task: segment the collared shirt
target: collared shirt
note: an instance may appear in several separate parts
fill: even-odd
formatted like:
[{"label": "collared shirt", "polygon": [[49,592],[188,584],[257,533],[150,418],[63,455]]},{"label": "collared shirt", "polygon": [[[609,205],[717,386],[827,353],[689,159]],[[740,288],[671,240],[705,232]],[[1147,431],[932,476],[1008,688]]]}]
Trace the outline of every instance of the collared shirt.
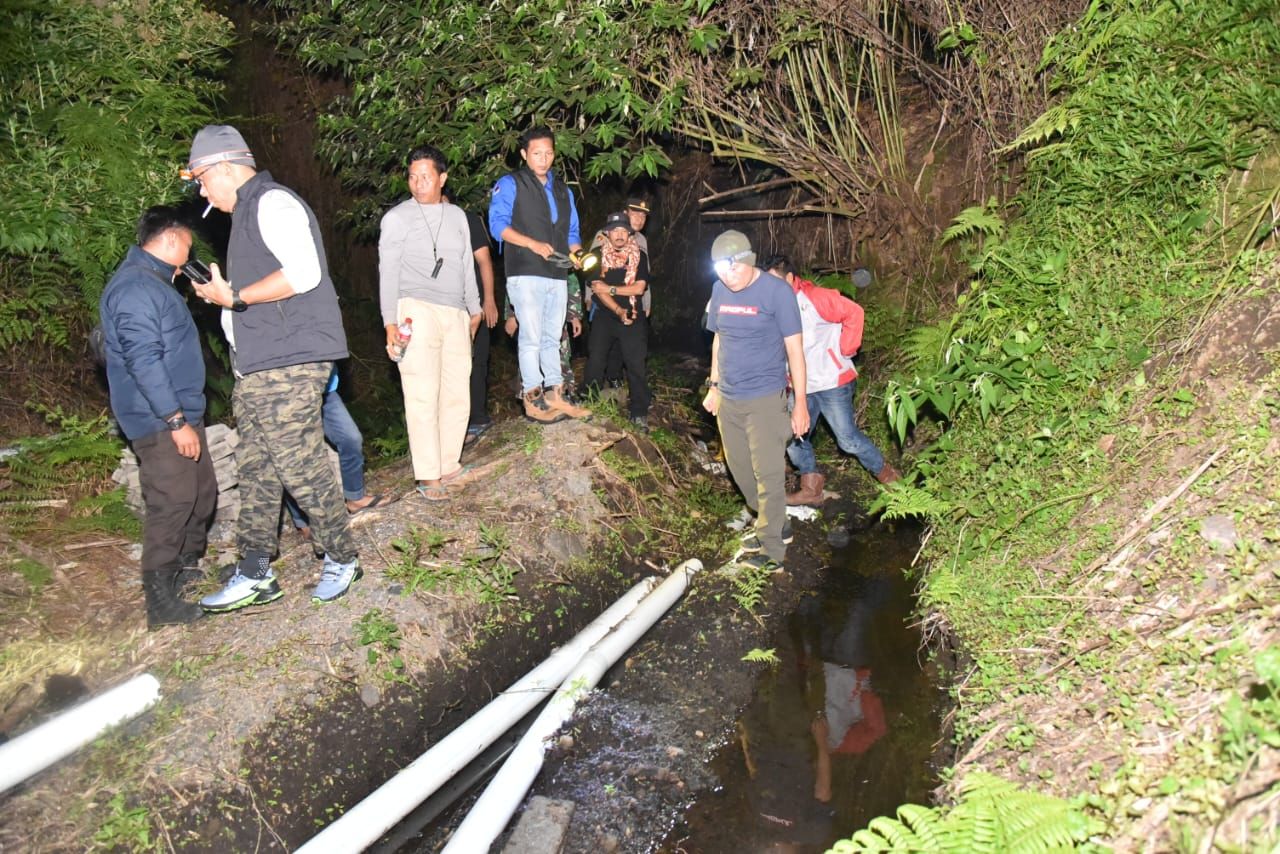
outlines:
[{"label": "collared shirt", "polygon": [[[514,176],[509,174],[500,178],[493,187],[489,211],[489,231],[501,248],[503,241],[501,235],[511,224],[517,189]],[[581,245],[580,230],[575,198],[572,189],[566,186],[570,200],[568,241],[570,246]],[[549,171],[544,187],[553,223],[559,222],[559,213],[553,192],[555,179],[554,172]]]},{"label": "collared shirt", "polygon": [[[282,190],[270,190],[261,197],[258,209],[258,223],[264,242],[281,264],[281,269],[296,295],[316,289],[321,279],[321,267],[315,244],[311,238],[309,220],[305,210],[295,197]],[[234,349],[233,312],[225,307],[219,320],[229,345]],[[238,283],[243,288],[253,283]]]}]

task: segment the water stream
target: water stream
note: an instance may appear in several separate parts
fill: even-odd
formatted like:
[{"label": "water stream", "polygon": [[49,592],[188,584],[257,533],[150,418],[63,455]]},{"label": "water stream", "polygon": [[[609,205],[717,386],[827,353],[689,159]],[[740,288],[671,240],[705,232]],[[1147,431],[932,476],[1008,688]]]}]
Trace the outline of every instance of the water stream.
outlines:
[{"label": "water stream", "polygon": [[848,546],[835,550],[821,587],[805,597],[774,638],[775,664],[761,675],[753,701],[737,723],[737,735],[714,761],[723,787],[695,802],[658,850],[665,852],[819,851],[907,801],[926,803],[937,776],[931,762],[939,730],[940,693],[919,655],[920,633],[910,625],[913,605],[912,584],[905,574],[918,544],[918,530],[877,528],[854,536]]}]

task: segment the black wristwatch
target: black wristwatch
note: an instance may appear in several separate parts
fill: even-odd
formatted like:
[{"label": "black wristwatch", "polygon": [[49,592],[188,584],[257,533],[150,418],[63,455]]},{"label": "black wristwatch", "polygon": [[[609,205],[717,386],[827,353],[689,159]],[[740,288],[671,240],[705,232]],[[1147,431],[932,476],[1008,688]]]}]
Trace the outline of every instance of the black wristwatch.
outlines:
[{"label": "black wristwatch", "polygon": [[230,307],[232,311],[238,312],[242,312],[246,310],[249,305],[241,299],[237,290],[232,289],[232,303]]},{"label": "black wristwatch", "polygon": [[166,424],[171,432],[175,432],[185,427],[188,423],[183,413],[179,412],[170,418],[166,420]]},{"label": "black wristwatch", "polygon": [[609,295],[612,296],[616,296],[617,294],[617,288],[613,286],[609,287]]}]

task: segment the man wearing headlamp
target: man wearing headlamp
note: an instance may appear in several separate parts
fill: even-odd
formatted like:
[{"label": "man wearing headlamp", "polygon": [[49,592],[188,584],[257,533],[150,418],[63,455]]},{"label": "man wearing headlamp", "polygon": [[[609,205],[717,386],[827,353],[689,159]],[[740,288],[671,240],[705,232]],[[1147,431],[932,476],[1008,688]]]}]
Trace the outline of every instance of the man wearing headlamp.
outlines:
[{"label": "man wearing headlamp", "polygon": [[349,355],[341,316],[315,214],[297,194],[256,169],[256,161],[240,133],[228,125],[209,125],[196,133],[184,177],[199,182],[201,196],[232,218],[227,257],[229,279],[211,264],[211,282],[193,285],[198,296],[224,308],[222,324],[232,351],[232,365],[236,378],[233,400],[240,440],[237,456],[241,502],[237,539],[241,557],[224,589],[205,597],[200,604],[206,611],[223,612],[272,601],[283,595],[269,563],[278,546],[278,521],[282,490],[287,490],[310,519],[314,544],[326,552],[320,582],[313,592],[314,601],[327,602],[342,596],[361,573],[340,487],[326,455],[322,423],[322,399],[334,361]]},{"label": "man wearing headlamp", "polygon": [[[707,329],[714,334],[708,390],[702,406],[717,417],[728,468],[756,519],[755,529],[741,541],[747,563],[781,571],[791,533],[786,518],[784,448],[793,436],[804,436],[809,428],[801,318],[795,297],[785,282],[755,266],[756,256],[745,234],[731,229],[715,238],[711,254],[717,275],[708,309]],[[787,408],[788,370],[796,404],[789,414]]]}]

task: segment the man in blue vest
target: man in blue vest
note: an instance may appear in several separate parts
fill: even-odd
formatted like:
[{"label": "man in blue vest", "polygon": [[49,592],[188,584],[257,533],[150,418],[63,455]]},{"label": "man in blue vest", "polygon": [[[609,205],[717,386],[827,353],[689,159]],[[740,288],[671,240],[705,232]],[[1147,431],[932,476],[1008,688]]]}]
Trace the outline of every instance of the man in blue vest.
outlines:
[{"label": "man in blue vest", "polygon": [[315,545],[326,553],[320,581],[312,596],[323,603],[338,598],[362,575],[339,485],[326,457],[322,421],[322,399],[335,360],[348,356],[342,320],[316,217],[296,193],[273,180],[269,172],[257,172],[254,157],[235,127],[210,124],[196,133],[184,177],[199,182],[201,195],[232,218],[225,279],[214,264],[210,283],[195,286],[198,296],[223,307],[222,325],[230,346],[236,380],[233,401],[240,438],[237,455],[241,501],[237,539],[241,557],[224,589],[200,600],[205,611],[223,612],[272,601],[283,595],[269,564],[278,547],[278,516],[282,491],[289,491],[310,520]]},{"label": "man in blue vest", "polygon": [[507,292],[519,325],[518,354],[525,417],[540,424],[554,423],[567,417],[587,418],[591,411],[574,405],[564,394],[559,352],[561,330],[566,320],[568,260],[581,250],[578,215],[572,191],[550,171],[556,155],[551,129],[540,125],[523,133],[519,152],[526,165],[514,173],[501,177],[493,188],[489,212],[490,233],[497,238],[504,258]]},{"label": "man in blue vest", "polygon": [[112,410],[139,461],[140,482],[146,507],[141,564],[149,628],[190,622],[203,615],[200,608],[181,599],[181,586],[199,575],[198,563],[207,545],[207,532],[216,504],[217,486],[205,435],[205,369],[197,330],[185,301],[172,285],[178,266],[186,262],[192,245],[192,232],[175,209],[158,205],[144,212],[138,226],[138,241],[107,285],[99,302]]}]

